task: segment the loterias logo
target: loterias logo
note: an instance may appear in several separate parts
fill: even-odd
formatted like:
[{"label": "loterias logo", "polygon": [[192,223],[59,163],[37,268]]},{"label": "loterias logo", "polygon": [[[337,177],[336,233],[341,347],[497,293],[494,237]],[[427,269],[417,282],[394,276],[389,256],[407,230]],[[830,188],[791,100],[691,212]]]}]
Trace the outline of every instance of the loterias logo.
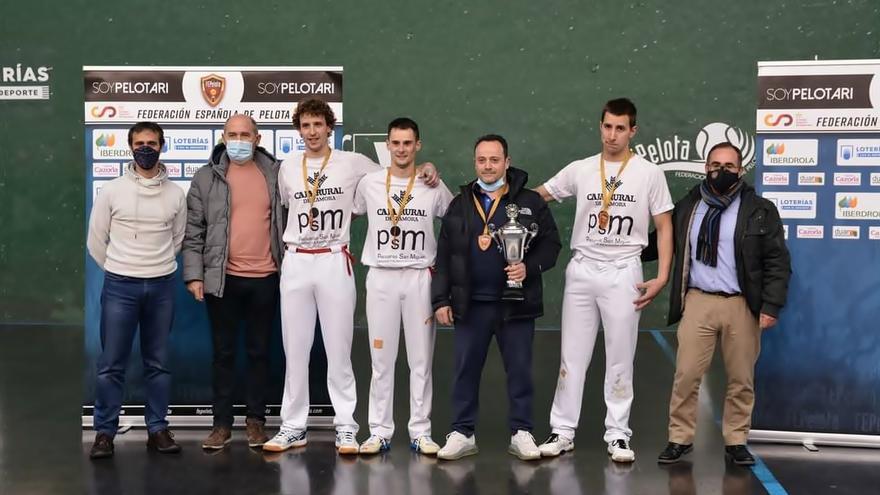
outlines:
[{"label": "loterias logo", "polygon": [[0,66],[0,100],[49,100],[51,95],[48,84],[53,67],[43,66],[30,66],[19,63],[11,66]]},{"label": "loterias logo", "polygon": [[812,219],[816,217],[816,200],[817,194],[814,192],[788,192],[766,191],[762,193],[763,197],[769,200],[775,204],[779,212],[781,218],[808,219]]},{"label": "loterias logo", "polygon": [[741,128],[722,122],[715,122],[706,125],[698,131],[692,140],[684,138],[677,134],[670,138],[664,139],[657,138],[653,143],[640,143],[634,146],[634,151],[647,160],[657,164],[665,172],[674,172],[677,177],[691,178],[697,180],[702,180],[705,175],[705,162],[709,150],[717,144],[724,142],[730,143],[740,149],[743,155],[743,164],[747,171],[751,169],[755,151],[754,138]]},{"label": "loterias logo", "polygon": [[880,139],[839,139],[837,142],[837,164],[840,166],[880,166]]}]

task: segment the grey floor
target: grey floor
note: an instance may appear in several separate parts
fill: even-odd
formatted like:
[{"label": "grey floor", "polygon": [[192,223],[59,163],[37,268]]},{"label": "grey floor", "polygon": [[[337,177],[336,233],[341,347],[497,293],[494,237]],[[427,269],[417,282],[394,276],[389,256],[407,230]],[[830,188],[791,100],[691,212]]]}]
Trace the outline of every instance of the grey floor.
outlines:
[{"label": "grey floor", "polygon": [[[0,495],[75,493],[118,494],[282,493],[287,494],[445,494],[449,493],[654,494],[773,494],[880,493],[880,450],[827,448],[812,454],[797,446],[753,445],[762,462],[755,471],[725,464],[719,429],[714,422],[724,382],[716,360],[706,382],[700,408],[700,421],[695,451],[687,461],[665,468],[654,462],[666,441],[666,413],[673,366],[656,335],[641,333],[636,362],[636,395],[631,422],[638,461],[627,467],[609,462],[602,441],[604,407],[601,400],[603,357],[600,340],[587,380],[582,418],[574,452],[558,458],[525,464],[507,454],[506,404],[502,366],[494,348],[483,376],[480,419],[477,432],[480,454],[462,461],[444,462],[412,454],[406,446],[407,382],[404,358],[399,359],[395,416],[398,427],[390,453],[372,457],[340,457],[334,451],[331,431],[312,431],[306,448],[270,456],[247,448],[241,431],[235,431],[233,444],[222,452],[207,454],[198,447],[207,431],[198,429],[175,429],[184,452],[174,457],[146,452],[143,429],[117,436],[115,458],[91,462],[86,455],[94,433],[80,429],[82,328],[0,326]],[[538,331],[535,342],[535,433],[540,441],[548,434],[547,421],[559,359],[559,333]],[[435,358],[434,437],[439,440],[448,432],[452,333],[440,331]],[[356,417],[364,426],[369,369],[366,333],[357,331],[353,358],[360,396]],[[658,337],[674,347],[674,334],[665,333]],[[362,425],[361,440],[368,434]]]}]

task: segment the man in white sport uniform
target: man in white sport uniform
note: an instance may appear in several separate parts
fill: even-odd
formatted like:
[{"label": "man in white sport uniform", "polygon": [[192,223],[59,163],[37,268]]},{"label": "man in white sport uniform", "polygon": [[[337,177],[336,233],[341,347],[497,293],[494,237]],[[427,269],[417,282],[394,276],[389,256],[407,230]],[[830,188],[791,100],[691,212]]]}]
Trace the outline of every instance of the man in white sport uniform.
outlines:
[{"label": "man in white sport uniform", "polygon": [[[581,411],[584,382],[601,320],[604,333],[606,360],[604,395],[607,410],[604,439],[609,454],[614,462],[633,462],[636,456],[630,445],[632,433],[628,423],[633,397],[633,366],[640,311],[651,302],[667,282],[672,258],[672,235],[671,212],[673,205],[663,170],[630,151],[629,143],[637,131],[635,105],[625,97],[607,101],[602,111],[600,125],[602,150],[600,154],[572,162],[536,190],[548,201],[576,196],[576,216],[571,241],[572,261],[567,265],[561,324],[561,365],[550,420],[552,434],[539,448],[543,456],[556,456],[574,448],[573,442]],[[657,278],[643,281],[640,253],[648,243],[649,221],[652,217],[658,234],[659,265]]]},{"label": "man in white sport uniform", "polygon": [[[315,318],[319,317],[327,359],[328,391],[335,412],[336,446],[340,454],[358,454],[359,446],[355,436],[359,428],[353,417],[356,401],[355,381],[351,364],[351,350],[356,293],[352,268],[353,258],[348,248],[352,207],[357,185],[364,176],[382,168],[364,156],[356,153],[332,149],[329,140],[336,121],[332,108],[323,100],[309,99],[299,103],[293,117],[293,124],[303,139],[306,149],[283,161],[279,170],[278,185],[282,203],[290,209],[283,238],[287,251],[282,262],[280,281],[282,332],[286,366],[281,413],[282,425],[278,433],[263,446],[264,450],[277,452],[307,444],[306,431],[309,408],[309,358],[315,331]],[[429,175],[428,182],[437,181],[433,166],[425,166],[420,175]]]},{"label": "man in white sport uniform", "polygon": [[370,268],[366,279],[367,299],[366,308],[372,364],[369,409],[370,436],[360,447],[360,454],[374,454],[388,450],[394,430],[393,413],[394,374],[399,345],[401,320],[403,324],[407,359],[410,370],[410,418],[408,426],[411,449],[422,454],[434,455],[440,448],[431,438],[432,370],[435,331],[431,301],[431,271],[436,257],[436,242],[434,234],[434,219],[444,215],[453,196],[444,183],[432,188],[416,179],[415,158],[421,146],[418,124],[411,119],[403,117],[393,120],[388,126],[387,146],[391,156],[391,165],[388,169],[370,173],[362,179],[356,190],[353,213],[368,217],[368,230],[361,261]]}]

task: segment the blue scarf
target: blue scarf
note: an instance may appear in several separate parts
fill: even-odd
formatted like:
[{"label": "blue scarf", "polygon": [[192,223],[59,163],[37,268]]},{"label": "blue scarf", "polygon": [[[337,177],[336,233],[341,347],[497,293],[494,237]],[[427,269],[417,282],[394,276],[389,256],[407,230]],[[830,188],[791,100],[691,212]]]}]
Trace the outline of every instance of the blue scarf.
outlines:
[{"label": "blue scarf", "polygon": [[708,206],[708,210],[703,219],[698,233],[696,259],[706,265],[716,267],[717,263],[721,216],[723,212],[736,198],[743,186],[744,181],[740,180],[725,193],[720,195],[715,193],[709,186],[705,179],[700,183],[700,192],[703,200]]}]

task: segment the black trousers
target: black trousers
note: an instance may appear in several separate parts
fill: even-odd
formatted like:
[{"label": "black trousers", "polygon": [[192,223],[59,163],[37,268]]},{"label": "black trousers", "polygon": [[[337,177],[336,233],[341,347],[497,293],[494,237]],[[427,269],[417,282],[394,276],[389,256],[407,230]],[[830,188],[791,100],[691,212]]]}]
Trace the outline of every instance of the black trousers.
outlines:
[{"label": "black trousers", "polygon": [[497,340],[506,372],[509,409],[509,426],[512,434],[519,430],[531,431],[533,427],[532,418],[533,387],[532,374],[532,350],[535,325],[535,319],[510,320],[504,321],[505,306],[512,303],[497,302],[471,301],[466,317],[455,322],[454,336],[455,374],[453,390],[453,420],[452,429],[468,436],[474,433],[479,407],[479,386],[482,372],[493,334]]},{"label": "black trousers", "polygon": [[279,294],[279,278],[277,273],[263,278],[252,278],[226,275],[224,293],[222,298],[206,294],[205,299],[212,329],[213,351],[213,404],[214,426],[232,427],[233,421],[233,395],[235,388],[235,359],[240,325],[244,321],[246,354],[248,358],[246,392],[247,417],[265,421],[266,392],[268,377],[268,351],[271,331],[278,310]]}]

